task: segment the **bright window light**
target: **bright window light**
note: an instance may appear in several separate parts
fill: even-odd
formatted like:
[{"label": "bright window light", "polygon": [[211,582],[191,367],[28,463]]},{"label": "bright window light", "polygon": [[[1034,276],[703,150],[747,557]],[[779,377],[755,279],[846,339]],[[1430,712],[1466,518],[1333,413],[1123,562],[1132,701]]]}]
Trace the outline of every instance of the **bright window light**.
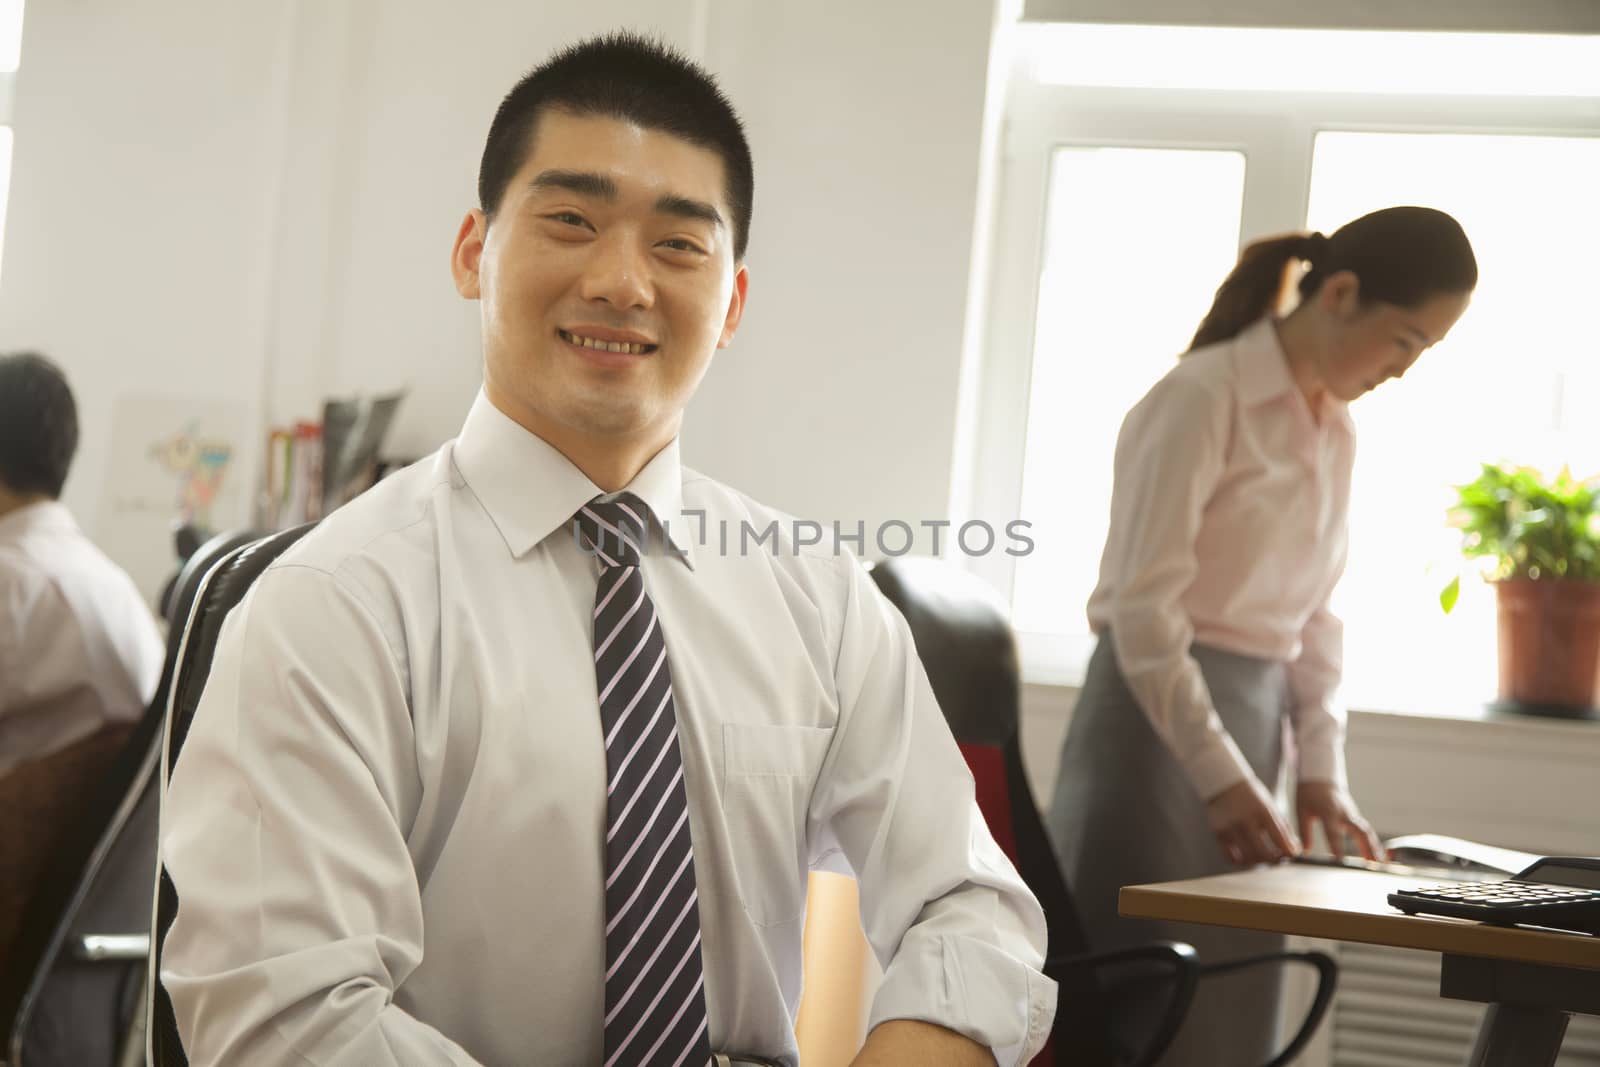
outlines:
[{"label": "bright window light", "polygon": [[9,187],[11,178],[14,134],[9,126],[0,126],[0,263],[3,263],[3,239],[6,208],[9,200]]},{"label": "bright window light", "polygon": [[1083,610],[1094,585],[1108,522],[1114,446],[1123,415],[1176,362],[1210,304],[1212,292],[1236,261],[1246,163],[1242,153],[1220,150],[1061,147],[1054,150],[1036,317],[1020,514],[1031,522],[1036,551],[1018,559],[1013,596],[1014,619],[1024,632],[1078,634],[1087,630]]},{"label": "bright window light", "polygon": [[1350,560],[1335,606],[1346,622],[1347,694],[1356,705],[1469,703],[1495,691],[1495,607],[1491,589],[1477,580],[1464,581],[1460,602],[1448,618],[1440,610],[1436,595],[1461,562],[1458,534],[1443,521],[1453,484],[1472,479],[1480,462],[1514,462],[1553,472],[1565,464],[1577,475],[1600,474],[1600,436],[1593,413],[1600,390],[1600,348],[1593,325],[1594,294],[1600,290],[1600,207],[1600,138],[1328,131],[1316,135],[1307,225],[1325,232],[1378,207],[1415,202],[1448,211],[1460,221],[1474,246],[1481,277],[1470,307],[1451,334],[1405,376],[1351,405],[1360,440],[1352,491]]},{"label": "bright window light", "polygon": [[18,71],[22,31],[24,0],[0,0],[0,73],[9,73]]},{"label": "bright window light", "polygon": [[1124,88],[1406,94],[1587,97],[1600,96],[1600,36],[1138,26],[1059,24],[1024,24],[1018,42],[1034,79],[1046,84]]}]

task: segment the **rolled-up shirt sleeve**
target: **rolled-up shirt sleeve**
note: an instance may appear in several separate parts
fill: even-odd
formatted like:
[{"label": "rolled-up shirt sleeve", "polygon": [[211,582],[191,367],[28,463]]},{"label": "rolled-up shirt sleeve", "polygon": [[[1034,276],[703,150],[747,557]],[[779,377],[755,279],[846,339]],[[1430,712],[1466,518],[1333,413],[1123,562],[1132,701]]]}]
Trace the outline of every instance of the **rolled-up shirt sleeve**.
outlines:
[{"label": "rolled-up shirt sleeve", "polygon": [[807,829],[814,865],[847,869],[859,879],[862,926],[885,972],[871,1010],[869,1027],[891,1019],[921,1020],[952,1029],[991,1049],[1002,1067],[1027,1061],[1047,1039],[1055,1011],[1056,985],[1041,973],[1047,932],[1041,908],[994,841],[975,800],[973,779],[937,704],[904,619],[879,593],[862,569],[850,561],[835,670],[840,717],[810,804]]},{"label": "rolled-up shirt sleeve", "polygon": [[474,1065],[460,1046],[394,1005],[394,993],[423,958],[421,895],[403,832],[415,815],[420,791],[407,706],[404,661],[364,601],[333,575],[307,566],[280,565],[268,570],[223,625],[207,686],[163,803],[161,848],[180,902],[165,944],[161,971],[191,1063],[199,1065]]},{"label": "rolled-up shirt sleeve", "polygon": [[1227,404],[1202,383],[1171,376],[1158,383],[1127,416],[1117,441],[1111,527],[1121,541],[1108,549],[1116,593],[1109,613],[1112,648],[1129,687],[1156,732],[1170,748],[1201,798],[1207,800],[1254,773],[1219,717],[1198,664],[1190,652],[1195,630],[1181,601],[1199,571],[1196,547],[1205,508],[1225,468],[1228,425]]}]

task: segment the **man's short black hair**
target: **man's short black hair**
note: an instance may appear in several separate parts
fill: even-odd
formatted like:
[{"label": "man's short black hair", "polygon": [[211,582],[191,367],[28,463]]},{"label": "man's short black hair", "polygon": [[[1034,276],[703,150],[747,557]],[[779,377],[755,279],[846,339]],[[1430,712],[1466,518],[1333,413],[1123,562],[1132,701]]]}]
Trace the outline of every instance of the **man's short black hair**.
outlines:
[{"label": "man's short black hair", "polygon": [[582,117],[593,116],[613,118],[663,132],[717,153],[724,161],[726,194],[731,214],[735,260],[742,260],[746,250],[753,202],[753,166],[743,127],[729,101],[706,70],[664,44],[633,33],[619,32],[584,41],[562,50],[526,75],[502,100],[491,125],[481,161],[478,182],[480,209],[492,221],[510,181],[527,159],[540,117],[549,109]]},{"label": "man's short black hair", "polygon": [[63,373],[50,361],[34,353],[0,355],[0,483],[16,494],[43,494],[52,499],[59,498],[78,444],[78,421],[74,396]]}]

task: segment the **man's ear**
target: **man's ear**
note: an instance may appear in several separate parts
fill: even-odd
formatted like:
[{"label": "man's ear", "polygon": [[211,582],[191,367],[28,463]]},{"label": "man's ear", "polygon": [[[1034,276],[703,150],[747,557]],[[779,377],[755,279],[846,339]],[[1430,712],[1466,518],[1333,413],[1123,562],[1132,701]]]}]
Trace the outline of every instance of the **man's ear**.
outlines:
[{"label": "man's ear", "polygon": [[741,321],[747,297],[749,274],[747,266],[740,264],[737,269],[722,330],[716,347],[723,348],[730,346]]},{"label": "man's ear", "polygon": [[468,212],[458,230],[453,247],[451,261],[451,271],[459,294],[466,299],[477,299],[481,296],[479,273],[487,232],[487,220],[482,211],[475,208]]},{"label": "man's ear", "polygon": [[1348,319],[1354,316],[1360,308],[1360,285],[1358,276],[1353,271],[1343,270],[1334,273],[1324,280],[1319,292],[1319,300],[1324,310],[1337,319]]}]

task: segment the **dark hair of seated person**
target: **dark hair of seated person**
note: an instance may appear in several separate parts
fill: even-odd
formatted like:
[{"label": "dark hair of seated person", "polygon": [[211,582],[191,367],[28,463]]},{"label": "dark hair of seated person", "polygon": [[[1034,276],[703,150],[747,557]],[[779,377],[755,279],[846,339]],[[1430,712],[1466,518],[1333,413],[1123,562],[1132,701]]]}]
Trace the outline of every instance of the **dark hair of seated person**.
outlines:
[{"label": "dark hair of seated person", "polygon": [[79,431],[76,404],[66,377],[54,363],[38,354],[29,352],[0,355],[0,483],[14,495],[59,498],[78,444]]}]

